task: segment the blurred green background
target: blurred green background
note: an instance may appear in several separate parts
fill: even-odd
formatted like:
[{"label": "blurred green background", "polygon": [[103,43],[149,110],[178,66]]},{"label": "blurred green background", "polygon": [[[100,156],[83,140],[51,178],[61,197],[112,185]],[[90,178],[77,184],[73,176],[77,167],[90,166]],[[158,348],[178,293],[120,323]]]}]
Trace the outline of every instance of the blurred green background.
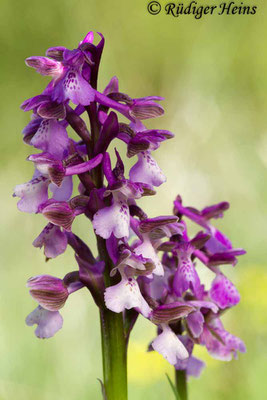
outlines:
[{"label": "blurred green background", "polygon": [[[61,277],[75,266],[72,250],[55,260],[45,263],[43,253],[32,247],[31,243],[45,225],[42,216],[23,214],[16,210],[16,199],[11,198],[13,186],[31,179],[32,165],[24,161],[31,150],[22,141],[21,131],[31,116],[19,110],[19,106],[24,99],[39,93],[44,88],[46,80],[24,65],[24,59],[31,55],[43,55],[48,47],[59,44],[73,49],[89,30],[100,31],[106,36],[106,42],[100,74],[100,90],[104,87],[115,73],[120,79],[120,89],[133,97],[149,95],[160,95],[166,98],[164,105],[166,112],[164,117],[147,125],[172,130],[176,135],[175,139],[164,144],[156,154],[157,161],[168,177],[167,183],[161,186],[156,197],[144,200],[143,204],[150,216],[171,213],[173,198],[179,193],[183,195],[185,204],[200,207],[223,200],[230,201],[231,207],[219,224],[231,238],[235,246],[246,248],[248,253],[235,268],[224,267],[240,290],[242,302],[224,318],[225,327],[246,341],[247,354],[240,356],[239,360],[225,363],[211,359],[202,348],[196,353],[206,361],[207,367],[201,378],[189,382],[190,400],[214,399],[219,400],[253,400],[264,399],[267,392],[267,294],[266,228],[267,106],[267,87],[266,4],[261,3],[255,16],[208,16],[196,21],[191,15],[174,18],[161,14],[154,16],[148,14],[146,1],[47,0],[43,2],[20,0],[1,0],[0,25],[1,49],[0,80],[1,128],[1,247],[0,400],[52,400],[101,399],[100,388],[97,378],[102,378],[98,313],[93,302],[85,290],[73,295],[63,310],[64,328],[52,339],[45,341],[36,339],[31,328],[25,325],[24,318],[36,305],[24,285],[29,276],[45,273]],[[141,317],[134,331],[129,351],[129,399],[160,400],[173,398],[165,376],[166,372],[173,374],[172,369],[159,355],[145,352],[147,344],[153,337],[156,329]],[[93,232],[81,217],[74,223],[74,231],[94,246]]]}]

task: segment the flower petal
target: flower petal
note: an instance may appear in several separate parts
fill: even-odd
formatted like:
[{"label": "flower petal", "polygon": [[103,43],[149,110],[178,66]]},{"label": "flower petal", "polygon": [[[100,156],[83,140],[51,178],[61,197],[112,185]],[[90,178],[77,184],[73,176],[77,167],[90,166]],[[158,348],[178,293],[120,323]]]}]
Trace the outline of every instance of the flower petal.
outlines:
[{"label": "flower petal", "polygon": [[211,287],[210,292],[209,292],[211,300],[212,300],[222,309],[236,305],[240,300],[240,296],[236,288],[232,282],[224,275],[220,272],[213,281]]},{"label": "flower petal", "polygon": [[93,100],[94,102],[95,94],[94,90],[91,86],[87,81],[85,81],[79,73],[73,69],[70,69],[67,73],[63,81],[63,88],[66,97],[70,99],[74,104],[79,105],[79,104],[84,105],[89,105]]},{"label": "flower petal", "polygon": [[177,296],[181,296],[183,293],[189,289],[191,289],[196,296],[200,289],[201,285],[199,277],[193,264],[189,257],[185,257],[181,256],[179,260],[179,265],[174,277],[173,286],[175,292]]},{"label": "flower petal", "polygon": [[61,75],[63,72],[64,68],[62,63],[46,57],[38,56],[34,56],[27,58],[25,61],[27,66],[37,69],[35,70],[42,75],[46,75],[53,76],[53,77]]},{"label": "flower petal", "polygon": [[35,331],[35,335],[39,338],[49,338],[55,335],[56,332],[62,328],[63,323],[63,319],[58,311],[49,311],[44,309],[40,306],[39,306],[27,316],[26,321],[26,325],[31,326],[37,323],[37,327]]},{"label": "flower petal", "polygon": [[105,239],[107,239],[111,236],[112,232],[116,238],[129,237],[129,227],[130,221],[129,208],[126,202],[122,200],[114,200],[113,204],[109,207],[103,208],[96,212],[93,219],[93,226],[96,233]]},{"label": "flower petal", "polygon": [[55,157],[56,159],[61,160],[66,156],[68,152],[69,140],[67,132],[65,128],[61,126],[59,122],[53,119],[48,120],[46,119],[41,122],[41,123],[36,133],[31,140],[31,144],[35,147],[49,153]]},{"label": "flower petal", "polygon": [[60,226],[66,230],[71,232],[71,227],[74,220],[75,216],[74,210],[70,207],[68,203],[64,202],[59,202],[55,201],[47,205],[42,209],[42,213],[45,217],[46,218],[55,225]]},{"label": "flower petal", "polygon": [[153,270],[153,274],[160,276],[164,276],[164,270],[162,265],[152,244],[149,239],[148,234],[144,234],[146,235],[143,235],[144,239],[144,241],[139,245],[134,250],[137,255],[142,255],[144,258],[148,258],[152,260],[155,265],[155,269]]},{"label": "flower petal", "polygon": [[32,246],[41,248],[44,247],[44,253],[47,258],[54,258],[63,253],[64,253],[67,247],[67,238],[65,233],[61,231],[59,227],[50,223],[43,229],[43,230],[38,237],[34,241]]},{"label": "flower petal", "polygon": [[148,151],[138,153],[138,160],[136,164],[132,167],[129,173],[130,179],[135,182],[142,182],[154,186],[159,186],[166,181],[166,178],[156,162],[152,157],[149,151]]},{"label": "flower petal", "polygon": [[201,334],[203,330],[204,319],[203,315],[200,311],[197,311],[190,313],[187,318],[187,323],[190,330],[194,338],[198,338]]},{"label": "flower petal", "polygon": [[53,183],[52,182],[49,186],[49,188],[53,194],[53,199],[59,201],[68,201],[72,195],[73,187],[72,177],[70,176],[66,176],[63,180],[60,186],[61,187],[59,187]]},{"label": "flower petal", "polygon": [[187,367],[186,371],[188,376],[192,376],[196,378],[200,377],[201,374],[206,365],[203,361],[193,356],[190,356],[188,360]]},{"label": "flower petal", "polygon": [[168,325],[163,325],[163,332],[159,335],[153,340],[152,345],[153,349],[162,355],[170,364],[175,365],[179,360],[183,360],[189,357],[188,352],[185,347]]},{"label": "flower petal", "polygon": [[48,275],[41,275],[30,278],[26,284],[30,289],[30,293],[35,300],[45,309],[51,311],[56,311],[63,307],[67,299],[69,294],[67,289],[62,280],[58,278]]},{"label": "flower petal", "polygon": [[117,285],[111,286],[107,288],[104,294],[105,302],[107,308],[114,312],[119,313],[126,309],[136,308],[146,317],[148,317],[151,311],[149,306],[143,297],[140,291],[138,284],[134,278],[130,278],[122,277],[122,279]]},{"label": "flower petal", "polygon": [[18,185],[14,188],[14,192],[13,196],[22,198],[17,204],[18,209],[23,212],[33,213],[37,213],[40,205],[48,200],[48,190],[49,180],[45,177],[41,176],[37,176],[30,181],[26,183]]}]

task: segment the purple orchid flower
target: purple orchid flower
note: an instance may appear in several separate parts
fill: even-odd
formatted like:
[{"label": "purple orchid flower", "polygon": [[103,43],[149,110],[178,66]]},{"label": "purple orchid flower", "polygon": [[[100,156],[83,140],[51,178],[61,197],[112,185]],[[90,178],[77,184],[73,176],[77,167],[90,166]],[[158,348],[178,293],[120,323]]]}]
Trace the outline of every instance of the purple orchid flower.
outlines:
[{"label": "purple orchid flower", "polygon": [[[163,98],[159,96],[132,97],[120,90],[118,80],[115,75],[101,93],[97,88],[98,74],[105,38],[100,34],[100,42],[94,45],[94,34],[90,31],[74,50],[59,46],[48,48],[45,56],[27,58],[26,63],[40,74],[52,77],[51,81],[42,92],[24,101],[20,107],[25,111],[32,111],[32,119],[23,131],[23,141],[38,150],[37,154],[32,154],[26,159],[34,164],[35,171],[31,180],[14,188],[14,196],[19,198],[18,209],[27,213],[38,213],[46,219],[46,226],[33,242],[34,247],[43,248],[46,260],[58,257],[70,248],[74,251],[74,258],[77,263],[77,271],[70,272],[62,279],[45,274],[30,278],[27,284],[31,295],[38,303],[38,307],[26,317],[27,326],[37,325],[35,335],[41,338],[50,338],[62,328],[63,320],[59,311],[69,299],[71,293],[86,287],[100,310],[104,349],[107,341],[115,348],[126,350],[130,333],[139,315],[155,326],[157,333],[149,348],[158,352],[177,370],[184,370],[187,376],[198,377],[204,367],[204,363],[193,356],[195,346],[203,345],[213,357],[228,361],[246,349],[243,341],[225,330],[220,319],[223,312],[228,311],[240,301],[240,296],[234,285],[220,269],[223,264],[236,265],[238,256],[246,252],[242,249],[233,247],[231,241],[210,222],[214,218],[221,218],[230,205],[225,201],[200,210],[190,207],[184,207],[180,195],[174,202],[174,214],[151,217],[140,207],[138,201],[144,196],[155,195],[154,189],[165,182],[166,178],[152,153],[158,150],[162,142],[172,138],[173,134],[167,130],[146,128],[142,121],[164,115],[164,109],[159,103]],[[78,215],[92,225],[96,238],[98,253],[95,257],[86,243],[76,233],[77,223],[72,224]],[[112,359],[113,351],[103,355],[108,358],[106,365],[113,365],[108,379],[123,375],[116,368],[124,368],[125,358],[122,367],[117,359]],[[199,270],[199,262],[215,274],[210,286],[203,284]],[[137,160],[127,172],[121,156],[124,152],[128,158],[136,156]],[[200,227],[201,231],[192,236],[188,229],[187,218]],[[118,152],[114,145],[117,138],[125,149]],[[109,382],[104,376],[106,396],[109,400]],[[114,148],[116,157],[114,168],[110,158]],[[90,125],[88,129],[84,113],[88,116]],[[74,141],[71,128],[78,137]],[[120,391],[125,386],[120,382]]]},{"label": "purple orchid flower", "polygon": [[87,71],[86,78],[88,78],[88,65],[92,64],[93,62],[90,57],[90,51],[86,50],[87,44],[92,44],[93,35],[86,35],[85,39],[80,43],[77,49],[71,51],[65,48],[51,48],[47,50],[47,55],[54,58],[34,56],[26,59],[26,64],[31,67],[36,69],[36,71],[42,75],[47,75],[52,77],[53,79],[49,86],[52,101],[60,103],[70,100],[77,105],[89,105],[95,98],[95,91],[83,76]]}]

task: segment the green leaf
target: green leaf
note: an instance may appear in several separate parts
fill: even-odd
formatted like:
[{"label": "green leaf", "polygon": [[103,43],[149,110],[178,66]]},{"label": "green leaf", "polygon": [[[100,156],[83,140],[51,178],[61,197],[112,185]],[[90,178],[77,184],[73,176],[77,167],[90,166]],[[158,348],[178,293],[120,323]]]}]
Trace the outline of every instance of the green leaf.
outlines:
[{"label": "green leaf", "polygon": [[171,387],[174,394],[176,400],[181,400],[178,392],[177,389],[167,373],[166,372],[166,376],[169,383]]}]

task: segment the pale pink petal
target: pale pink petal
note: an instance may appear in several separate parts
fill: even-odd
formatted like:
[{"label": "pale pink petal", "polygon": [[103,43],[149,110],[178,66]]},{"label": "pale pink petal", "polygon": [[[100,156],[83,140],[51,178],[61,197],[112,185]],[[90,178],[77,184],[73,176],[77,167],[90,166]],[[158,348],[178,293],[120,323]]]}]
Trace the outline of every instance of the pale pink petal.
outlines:
[{"label": "pale pink petal", "polygon": [[153,262],[155,265],[155,269],[153,270],[153,274],[160,276],[164,276],[164,270],[162,265],[152,244],[149,239],[149,237],[146,233],[146,235],[143,235],[144,240],[141,244],[136,247],[134,251],[137,255],[141,255],[145,258],[150,258]]},{"label": "pale pink petal", "polygon": [[136,164],[132,167],[129,173],[130,179],[134,182],[142,182],[154,186],[159,186],[167,180],[165,176],[159,167],[156,161],[151,156],[150,152],[146,151],[138,154],[138,160]]},{"label": "pale pink petal", "polygon": [[35,335],[39,338],[49,338],[55,335],[56,332],[62,328],[63,323],[63,319],[58,311],[49,311],[44,309],[40,306],[39,306],[27,316],[26,321],[26,325],[31,326],[37,323],[37,327],[35,331]]},{"label": "pale pink petal", "polygon": [[112,232],[116,238],[129,237],[129,227],[130,221],[129,208],[126,202],[122,200],[118,201],[114,201],[110,207],[106,207],[96,212],[93,219],[93,226],[96,233],[105,239],[107,239],[111,236]]},{"label": "pale pink petal", "polygon": [[130,278],[122,277],[122,279],[117,285],[111,286],[106,289],[104,294],[105,302],[107,308],[114,312],[119,313],[126,309],[136,308],[146,317],[148,317],[151,311],[152,311],[147,303],[143,297],[140,291],[138,284],[134,278]]},{"label": "pale pink petal", "polygon": [[37,213],[40,205],[48,200],[48,190],[49,180],[45,177],[41,176],[37,176],[30,181],[26,183],[18,185],[14,188],[14,192],[13,196],[21,198],[17,204],[18,209],[21,211],[31,213]]},{"label": "pale pink petal", "polygon": [[188,358],[189,356],[188,352],[185,347],[168,325],[163,325],[163,332],[159,335],[153,340],[152,345],[153,349],[162,355],[170,364],[175,365],[179,360],[183,360]]}]

